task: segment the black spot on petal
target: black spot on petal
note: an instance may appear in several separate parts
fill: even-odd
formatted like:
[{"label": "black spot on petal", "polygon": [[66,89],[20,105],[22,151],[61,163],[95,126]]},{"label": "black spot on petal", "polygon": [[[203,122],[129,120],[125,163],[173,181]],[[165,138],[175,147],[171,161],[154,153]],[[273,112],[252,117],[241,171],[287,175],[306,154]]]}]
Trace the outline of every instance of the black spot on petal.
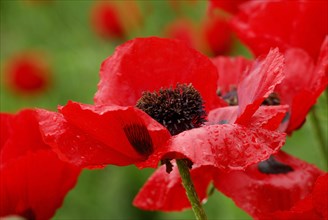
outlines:
[{"label": "black spot on petal", "polygon": [[26,219],[27,220],[36,220],[36,216],[34,212],[31,208],[26,209],[24,212],[23,211],[20,215]]},{"label": "black spot on petal", "polygon": [[153,153],[153,143],[150,135],[146,126],[142,123],[135,123],[131,124],[128,124],[123,127],[123,130],[128,140],[135,150],[140,154],[146,156],[148,156]]},{"label": "black spot on petal", "polygon": [[275,159],[274,156],[269,156],[271,157],[267,160],[263,161],[258,164],[258,169],[261,173],[268,174],[285,174],[293,171],[293,168],[290,166],[280,162]]}]

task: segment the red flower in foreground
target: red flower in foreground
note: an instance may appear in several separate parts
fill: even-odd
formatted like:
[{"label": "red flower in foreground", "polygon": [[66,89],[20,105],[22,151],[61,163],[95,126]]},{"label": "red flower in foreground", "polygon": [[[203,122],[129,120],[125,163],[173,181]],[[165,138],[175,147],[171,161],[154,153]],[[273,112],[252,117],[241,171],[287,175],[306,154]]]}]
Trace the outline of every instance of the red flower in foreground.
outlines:
[{"label": "red flower in foreground", "polygon": [[[317,99],[327,86],[328,62],[328,38],[324,41],[321,52],[316,66],[310,56],[303,50],[295,48],[288,49],[285,53],[285,69],[286,77],[276,88],[270,98],[265,104],[281,104],[290,106],[288,117],[286,117],[285,122],[280,128],[290,134],[302,125],[310,108],[315,104]],[[217,57],[212,60],[218,70],[219,75],[221,76],[218,81],[219,91],[222,97],[229,97],[230,93],[236,90],[238,94],[237,101],[241,98],[242,94],[237,87],[238,83],[243,78],[245,74],[242,70],[251,66],[254,61],[247,60],[242,57],[233,58]]]},{"label": "red flower in foreground", "polygon": [[43,141],[40,133],[35,111],[31,110],[25,110],[15,115],[1,113],[0,117],[1,127],[1,144],[0,153],[1,157],[0,170],[0,216],[3,217],[11,215],[18,215],[28,219],[42,220],[51,218],[55,213],[56,209],[60,207],[66,194],[75,185],[81,169],[58,159],[57,155]]},{"label": "red flower in foreground", "polygon": [[253,51],[255,55],[260,55],[266,53],[272,47],[278,47],[283,52],[292,47],[303,48],[315,61],[319,53],[320,46],[328,32],[328,2],[324,0],[310,1],[303,1],[299,0],[295,1],[276,0],[274,1],[250,1],[243,4],[239,7],[240,11],[232,21],[235,30],[242,41]]},{"label": "red flower in foreground", "polygon": [[49,66],[44,58],[39,54],[30,52],[26,53],[19,54],[8,60],[5,65],[4,74],[4,80],[9,88],[13,90],[22,94],[27,95],[38,93],[43,91],[49,86],[50,82],[50,70]]},{"label": "red flower in foreground", "polygon": [[[283,58],[275,49],[268,54],[266,58],[257,60],[250,67],[246,68],[245,77],[240,82],[238,86],[238,96],[240,93],[239,106],[218,108],[211,111],[208,118],[210,124],[216,124],[217,129],[210,131],[209,140],[214,140],[209,143],[220,146],[219,150],[211,152],[206,152],[206,157],[200,157],[198,152],[199,160],[209,160],[213,155],[215,158],[215,162],[207,163],[195,163],[191,172],[194,184],[200,200],[205,200],[207,187],[211,180],[213,180],[213,175],[220,170],[242,170],[249,165],[255,162],[254,156],[258,158],[264,158],[259,155],[265,145],[273,142],[270,136],[274,130],[278,128],[287,108],[286,106],[264,106],[260,107],[261,103],[267,98],[274,88],[283,78],[282,69]],[[181,180],[177,173],[176,167],[173,168],[173,174],[165,174],[165,170],[161,166],[148,181],[138,194],[134,201],[134,205],[140,208],[151,210],[161,210],[168,211],[179,210],[190,207],[189,203],[181,185]],[[199,138],[197,140],[203,140],[208,133],[200,133],[195,129],[184,133],[184,140],[178,136],[172,138],[170,147],[188,155],[189,147],[190,144],[197,144],[197,141],[189,141],[189,137],[193,135]],[[250,144],[256,146],[255,142],[259,143],[258,147],[246,149],[244,147]],[[265,142],[259,138],[267,133]],[[236,147],[226,148],[231,142]],[[230,133],[228,130],[235,127],[234,132]],[[234,138],[230,140],[229,135],[232,134]],[[241,166],[241,160],[244,161],[244,166]],[[161,200],[156,196],[161,194]]]},{"label": "red flower in foreground", "polygon": [[[220,106],[220,101],[216,93],[217,72],[211,61],[201,54],[179,41],[155,38],[146,38],[129,41],[116,49],[115,53],[104,61],[101,68],[101,78],[95,98],[96,106],[86,105],[71,102],[59,109],[61,113],[55,113],[44,111],[39,111],[42,131],[46,141],[50,144],[60,157],[77,165],[84,166],[101,166],[109,164],[122,165],[135,164],[141,168],[146,167],[156,167],[161,159],[187,158],[197,165],[209,165],[226,169],[242,169],[247,166],[267,158],[281,147],[284,141],[285,135],[280,133],[268,131],[260,128],[248,129],[247,124],[247,118],[251,118],[262,99],[274,85],[281,81],[282,77],[283,56],[276,50],[271,52],[265,60],[254,66],[254,72],[260,79],[256,82],[268,86],[268,88],[261,87],[259,92],[254,95],[253,100],[246,100],[241,108],[240,117],[244,119],[243,123],[222,125],[216,124],[204,126],[205,112]],[[281,108],[267,117],[280,117]],[[256,99],[255,105],[251,102]]]}]

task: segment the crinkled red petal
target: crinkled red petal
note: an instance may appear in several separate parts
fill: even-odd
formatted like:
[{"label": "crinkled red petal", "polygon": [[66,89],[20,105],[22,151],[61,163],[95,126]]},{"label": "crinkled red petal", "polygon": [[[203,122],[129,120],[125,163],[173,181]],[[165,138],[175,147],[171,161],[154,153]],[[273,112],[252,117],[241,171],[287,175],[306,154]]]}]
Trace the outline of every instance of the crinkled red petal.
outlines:
[{"label": "crinkled red petal", "polygon": [[[73,188],[76,183],[80,170],[72,165],[59,160],[55,153],[49,150],[39,150],[32,152],[28,152],[23,156],[4,164],[1,162],[0,175],[1,179],[0,184],[0,216],[2,217],[10,215],[19,215],[24,217],[27,219],[33,219],[38,220],[49,219],[54,215],[56,210],[61,206],[64,198],[68,191]],[[27,130],[32,128],[25,127],[26,131]]]},{"label": "crinkled red petal", "polygon": [[158,91],[163,88],[175,87],[177,83],[183,84],[187,84],[191,83],[201,94],[205,102],[205,106],[207,111],[219,106],[219,100],[216,94],[216,90],[217,74],[216,69],[209,59],[195,50],[189,47],[184,43],[180,41],[153,37],[147,38],[139,38],[127,42],[116,49],[114,54],[106,59],[101,66],[100,75],[101,79],[98,85],[98,90],[95,96],[95,103],[109,105],[134,106],[144,91]]},{"label": "crinkled red petal", "polygon": [[237,90],[238,96],[239,112],[239,116],[236,123],[243,124],[247,124],[249,119],[255,112],[266,98],[273,92],[276,85],[280,83],[283,79],[285,75],[283,71],[284,62],[284,58],[282,54],[280,54],[278,49],[271,50],[266,57],[262,60],[256,60],[249,69],[247,73],[245,73],[243,78],[239,84]]},{"label": "crinkled red petal", "polygon": [[[269,130],[275,130],[279,127],[285,116],[289,106],[283,105],[278,106],[261,106],[249,120],[247,124],[248,127],[263,128]],[[238,111],[238,106],[228,106],[230,107],[218,108],[213,110],[209,112],[208,119],[208,124],[230,124],[234,123],[237,117]]]},{"label": "crinkled red petal", "polygon": [[209,112],[208,117],[208,124],[232,124],[236,121],[238,114],[239,107],[237,106],[228,106],[226,107],[218,108],[213,110]]},{"label": "crinkled red petal", "polygon": [[248,126],[254,127],[258,127],[269,130],[277,130],[286,117],[286,113],[288,109],[288,105],[281,105],[277,106],[261,106],[255,113],[252,118],[251,117],[248,123]]},{"label": "crinkled red petal", "polygon": [[223,95],[230,91],[234,86],[236,89],[239,82],[242,77],[242,75],[252,63],[252,61],[248,60],[243,57],[228,57],[220,56],[215,58],[211,59],[213,63],[216,67],[218,71],[219,76],[218,83],[218,89],[222,95]]},{"label": "crinkled red petal", "polygon": [[294,47],[304,48],[315,60],[318,56],[321,44],[328,32],[328,1],[291,1],[280,0],[276,1],[249,1],[241,6],[239,14],[233,19],[232,23],[237,34],[256,55],[266,54],[271,47],[279,47],[280,50],[284,51],[289,48]]},{"label": "crinkled red petal", "polygon": [[[101,106],[84,105],[79,103],[70,102],[59,110],[63,114],[42,110],[38,110],[40,121],[40,126],[46,142],[58,153],[61,158],[76,165],[86,167],[101,166],[111,164],[122,166],[136,163],[147,159],[148,155],[139,152],[137,147],[143,146],[147,144],[155,151],[171,137],[167,129],[154,120],[145,113],[133,107]],[[132,130],[126,131],[127,128]]]},{"label": "crinkled red petal", "polygon": [[3,144],[0,155],[1,155],[1,163],[5,163],[10,160],[16,158],[25,154],[30,151],[36,151],[42,149],[50,149],[50,147],[43,142],[39,129],[38,122],[36,118],[36,112],[33,110],[28,110],[28,109],[20,112],[16,115],[1,113],[0,119],[1,121],[1,141]]},{"label": "crinkled red petal", "polygon": [[217,189],[232,199],[233,199],[237,206],[238,206],[255,218],[261,217],[273,212],[278,211],[289,210],[297,202],[305,197],[312,191],[315,181],[323,172],[314,166],[280,151],[274,158],[279,161],[292,167],[294,171],[284,174],[263,174],[258,169],[257,164],[251,166],[246,169],[246,171],[233,171],[228,173],[218,172],[214,177],[214,184]]},{"label": "crinkled red petal", "polygon": [[278,151],[284,143],[285,139],[285,134],[266,130],[259,128],[248,128],[234,124],[224,124],[222,125],[210,125],[186,131],[172,137],[168,144],[152,155],[149,158],[144,165],[151,165],[163,157],[168,159],[183,158],[188,158],[197,166],[204,166],[209,165],[224,170],[243,170],[248,166],[268,158],[272,154]]},{"label": "crinkled red petal", "polygon": [[[185,190],[182,184],[181,178],[178,170],[176,164],[174,164],[173,171],[168,174],[165,166],[161,166],[147,181],[135,198],[133,202],[133,205],[139,208],[147,210],[174,211],[180,211],[187,208],[190,208],[191,206],[186,194]],[[212,179],[212,167],[198,167],[190,170],[192,180],[200,200],[201,201],[205,201],[207,194],[207,188],[209,184]]]}]

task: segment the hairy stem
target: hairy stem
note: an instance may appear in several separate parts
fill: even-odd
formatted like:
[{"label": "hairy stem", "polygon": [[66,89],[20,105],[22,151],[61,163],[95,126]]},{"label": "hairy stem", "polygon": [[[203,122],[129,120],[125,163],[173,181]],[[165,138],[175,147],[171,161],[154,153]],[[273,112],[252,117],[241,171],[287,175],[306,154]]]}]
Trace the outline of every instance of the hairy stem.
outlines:
[{"label": "hairy stem", "polygon": [[185,159],[177,159],[176,161],[182,180],[183,185],[186,191],[187,196],[191,204],[192,208],[197,220],[207,220],[207,217],[205,212],[201,204],[198,196],[195,190],[195,188],[191,179],[191,174],[190,176],[189,168]]}]

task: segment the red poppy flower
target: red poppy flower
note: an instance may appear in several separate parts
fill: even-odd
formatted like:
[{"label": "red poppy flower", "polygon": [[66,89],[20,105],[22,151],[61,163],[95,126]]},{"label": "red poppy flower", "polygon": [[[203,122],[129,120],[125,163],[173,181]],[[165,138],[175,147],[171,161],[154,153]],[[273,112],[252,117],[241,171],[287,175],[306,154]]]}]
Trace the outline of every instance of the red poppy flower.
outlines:
[{"label": "red poppy flower", "polygon": [[278,211],[273,213],[266,216],[261,217],[261,219],[286,219],[284,220],[291,219],[289,220],[296,219],[323,219],[327,219],[328,217],[327,209],[328,205],[328,175],[327,173],[321,176],[317,179],[311,192],[306,197],[295,204],[290,210],[286,211]]},{"label": "red poppy flower", "polygon": [[[274,155],[276,162],[270,161],[266,161],[249,167],[244,171],[234,171],[227,173],[221,172],[217,172],[214,177],[214,184],[217,189],[229,197],[233,199],[237,206],[243,209],[253,217],[258,218],[262,216],[267,216],[271,213],[278,211],[289,210],[299,201],[305,198],[312,190],[318,176],[322,175],[324,173],[314,166],[280,151],[278,154]],[[323,203],[319,207],[323,208]],[[276,173],[271,171],[277,171]]]},{"label": "red poppy flower", "polygon": [[201,24],[203,31],[203,33],[205,40],[204,40],[212,55],[216,56],[219,55],[226,54],[230,51],[232,44],[232,31],[230,27],[228,19],[222,16],[217,16],[213,15],[208,19],[207,19]]},{"label": "red poppy flower", "polygon": [[304,49],[313,59],[316,59],[319,53],[320,46],[328,32],[328,2],[324,0],[312,1],[289,1],[279,0],[277,1],[249,1],[243,4],[239,7],[240,11],[232,21],[232,24],[239,38],[253,51],[256,56],[267,53],[268,50],[272,47],[278,47],[283,52],[292,47],[296,47]]},{"label": "red poppy flower", "polygon": [[140,25],[141,19],[141,15],[135,1],[123,1],[121,2],[96,2],[93,6],[91,10],[91,24],[96,33],[105,38],[110,39],[114,38],[123,39],[128,36],[128,30],[130,31]]},{"label": "red poppy flower", "polygon": [[192,47],[198,50],[211,56],[215,56],[225,54],[229,52],[231,48],[232,44],[232,32],[227,20],[225,17],[213,15],[209,18],[207,17],[199,23],[194,23],[189,20],[185,19],[176,20],[171,23],[165,28],[164,35],[169,38],[176,39],[183,41]]},{"label": "red poppy flower", "polygon": [[1,157],[0,174],[0,216],[3,217],[10,215],[18,215],[28,219],[49,219],[54,215],[56,210],[60,207],[66,194],[76,183],[80,170],[76,167],[60,160],[54,152],[52,152],[50,147],[43,142],[39,129],[35,111],[31,110],[25,110],[15,115],[1,113],[0,117],[1,125],[1,149],[0,153]]},{"label": "red poppy flower", "polygon": [[232,14],[234,14],[238,12],[239,5],[240,5],[245,2],[250,1],[248,0],[209,0],[209,10],[212,11],[218,8],[219,9],[221,9]]},{"label": "red poppy flower", "polygon": [[[197,148],[200,142],[207,138],[203,137],[208,135],[207,142],[212,145],[216,145],[221,146],[216,148],[209,148],[213,151],[207,151],[205,147],[202,148],[203,154],[198,153],[195,157],[193,169],[190,171],[198,194],[201,200],[206,199],[206,190],[208,185],[213,178],[216,169],[221,170],[242,170],[260,158],[265,158],[258,154],[262,154],[264,149],[270,154],[273,154],[272,148],[268,146],[274,142],[275,137],[271,136],[273,130],[277,129],[286,112],[287,106],[260,106],[263,101],[274,89],[274,87],[283,79],[282,69],[283,57],[279,55],[278,50],[272,50],[265,59],[259,59],[251,67],[245,68],[245,77],[239,82],[238,91],[251,96],[240,95],[240,102],[240,106],[225,107],[216,109],[211,111],[208,118],[210,124],[217,124],[210,126],[196,129],[184,132],[183,135],[177,135],[172,138],[170,145],[166,146],[177,152],[192,156],[196,150],[192,150],[194,144]],[[175,211],[190,207],[181,185],[181,178],[177,175],[165,174],[164,168],[159,168],[140,191],[134,201],[134,205],[143,209],[152,210]],[[257,149],[244,147],[248,145],[255,146],[253,141],[260,143]],[[161,194],[161,199],[158,200],[157,194]],[[176,167],[173,167],[173,172],[177,172]],[[198,137],[196,140],[190,137]],[[235,137],[232,139],[228,138],[231,136]],[[259,79],[251,81],[250,79]]]},{"label": "red poppy flower", "polygon": [[[302,125],[310,108],[315,104],[317,99],[327,86],[328,60],[328,39],[327,37],[323,44],[317,64],[315,65],[311,57],[303,50],[295,48],[288,49],[285,53],[285,69],[286,77],[276,88],[273,92],[277,95],[276,99],[277,103],[290,106],[289,113],[289,117],[286,117],[285,123],[280,128],[290,134]],[[248,68],[252,65],[253,61],[247,60],[241,57],[234,58],[218,57],[212,60],[218,70],[220,77],[218,81],[218,90],[222,97],[226,96],[235,89],[237,90],[239,100],[241,95],[246,93],[239,92],[240,88],[237,88],[238,83],[247,75],[243,70]]]},{"label": "red poppy flower", "polygon": [[91,19],[92,25],[97,33],[102,36],[106,38],[116,37],[119,38],[124,38],[125,34],[116,9],[114,6],[106,2],[106,3],[101,2],[96,4],[95,4],[92,10],[91,15]]},{"label": "red poppy flower", "polygon": [[195,24],[189,20],[187,19],[181,18],[183,19],[178,19],[173,21],[173,22],[168,24],[164,29],[164,36],[168,37],[169,38],[180,40],[187,44],[191,47],[196,48],[198,47],[198,43],[197,40],[199,37],[199,35],[197,35]]},{"label": "red poppy flower", "polygon": [[[101,78],[95,98],[96,106],[90,106],[72,102],[60,109],[60,113],[53,113],[45,111],[39,111],[40,120],[45,139],[62,158],[80,166],[100,166],[108,164],[122,165],[135,164],[141,168],[148,167],[156,167],[160,159],[188,158],[196,164],[217,166],[224,169],[241,169],[251,163],[255,163],[267,158],[283,145],[285,135],[260,129],[248,129],[242,125],[234,124],[220,125],[216,124],[203,126],[205,110],[209,110],[220,106],[220,101],[216,93],[217,71],[209,59],[179,41],[152,37],[129,41],[116,49],[115,53],[104,61],[101,68]],[[256,93],[254,99],[259,99],[273,88],[269,81],[275,86],[283,77],[282,69],[283,59],[276,49],[269,54],[267,58],[258,64],[253,72],[260,80],[256,82],[270,87],[267,88],[260,87],[260,92]],[[256,107],[248,109],[247,105],[256,106],[247,100],[242,108],[247,109],[246,113],[242,110],[239,116],[245,119],[244,124],[254,114]],[[219,162],[217,156],[221,152],[225,146],[227,158]],[[237,153],[230,155],[228,148]],[[251,155],[255,148],[258,153]],[[162,125],[154,120],[158,120]]]},{"label": "red poppy flower", "polygon": [[49,86],[50,82],[50,70],[49,65],[45,59],[39,54],[34,52],[28,52],[24,53],[18,54],[8,60],[5,65],[4,74],[4,80],[9,88],[17,92],[25,95],[29,95],[41,92],[45,90]]}]

